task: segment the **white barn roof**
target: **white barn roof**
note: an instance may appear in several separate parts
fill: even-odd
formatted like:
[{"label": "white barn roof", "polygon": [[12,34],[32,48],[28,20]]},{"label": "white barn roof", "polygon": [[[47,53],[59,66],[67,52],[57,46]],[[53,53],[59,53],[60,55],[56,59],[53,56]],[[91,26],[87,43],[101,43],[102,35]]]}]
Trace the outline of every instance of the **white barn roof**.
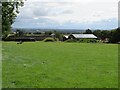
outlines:
[{"label": "white barn roof", "polygon": [[71,34],[76,38],[97,38],[95,35],[91,34]]},{"label": "white barn roof", "polygon": [[65,38],[68,38],[70,36],[68,35],[64,35]]}]

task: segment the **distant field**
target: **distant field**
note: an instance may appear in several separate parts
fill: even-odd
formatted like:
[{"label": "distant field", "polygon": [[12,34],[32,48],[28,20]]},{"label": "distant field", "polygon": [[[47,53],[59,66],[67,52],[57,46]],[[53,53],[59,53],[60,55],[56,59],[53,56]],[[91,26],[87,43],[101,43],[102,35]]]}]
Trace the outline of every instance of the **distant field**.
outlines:
[{"label": "distant field", "polygon": [[82,43],[84,44],[78,43],[65,43],[59,42],[55,43],[36,42],[28,42],[21,44],[16,44],[16,42],[3,42],[3,49],[2,47],[3,53],[3,60],[2,62],[3,72],[2,76],[3,80],[3,87],[6,88],[10,87],[11,88],[23,88],[27,87],[28,88],[32,87],[37,88],[117,88],[118,84],[118,45],[116,44],[92,44]]}]

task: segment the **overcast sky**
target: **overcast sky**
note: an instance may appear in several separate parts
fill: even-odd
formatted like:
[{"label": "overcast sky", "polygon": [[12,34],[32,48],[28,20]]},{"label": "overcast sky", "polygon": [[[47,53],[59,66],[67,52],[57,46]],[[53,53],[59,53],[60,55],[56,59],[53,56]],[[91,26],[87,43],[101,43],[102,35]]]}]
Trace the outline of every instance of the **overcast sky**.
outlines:
[{"label": "overcast sky", "polygon": [[118,1],[120,0],[33,0],[27,0],[26,2],[25,0],[25,5],[21,8],[20,9],[20,13],[16,19],[14,24],[12,26],[16,28],[46,28],[65,29],[104,29],[110,29],[117,28],[118,26]]}]

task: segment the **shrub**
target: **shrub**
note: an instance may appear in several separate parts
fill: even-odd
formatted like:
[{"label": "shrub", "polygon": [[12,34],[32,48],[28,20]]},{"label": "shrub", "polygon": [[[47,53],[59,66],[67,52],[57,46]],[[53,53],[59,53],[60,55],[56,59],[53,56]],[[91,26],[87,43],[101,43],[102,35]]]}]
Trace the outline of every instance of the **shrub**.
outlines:
[{"label": "shrub", "polygon": [[96,43],[98,41],[95,39],[80,39],[79,42],[82,43]]},{"label": "shrub", "polygon": [[53,42],[56,41],[52,38],[46,38],[42,41],[47,42]]},{"label": "shrub", "polygon": [[55,41],[59,41],[59,39],[58,38],[54,38]]},{"label": "shrub", "polygon": [[75,39],[69,39],[64,42],[77,42],[77,40]]}]

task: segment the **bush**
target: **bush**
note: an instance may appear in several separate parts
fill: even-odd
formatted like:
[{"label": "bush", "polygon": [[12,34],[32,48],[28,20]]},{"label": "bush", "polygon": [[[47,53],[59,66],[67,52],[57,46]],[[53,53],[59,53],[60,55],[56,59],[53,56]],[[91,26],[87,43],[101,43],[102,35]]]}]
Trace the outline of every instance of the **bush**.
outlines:
[{"label": "bush", "polygon": [[79,42],[82,43],[96,43],[98,41],[95,39],[80,39]]},{"label": "bush", "polygon": [[73,42],[86,43],[95,43],[99,42],[95,39],[87,39],[83,38],[85,39],[77,39],[79,40],[75,39],[69,39],[64,42]]},{"label": "bush", "polygon": [[77,40],[73,39],[69,39],[64,42],[77,42]]},{"label": "bush", "polygon": [[56,41],[52,38],[46,38],[42,41],[47,42],[53,42]]},{"label": "bush", "polygon": [[51,42],[58,41],[58,38],[46,38],[42,41],[47,42]]},{"label": "bush", "polygon": [[58,38],[54,38],[55,41],[59,41],[59,39]]}]

